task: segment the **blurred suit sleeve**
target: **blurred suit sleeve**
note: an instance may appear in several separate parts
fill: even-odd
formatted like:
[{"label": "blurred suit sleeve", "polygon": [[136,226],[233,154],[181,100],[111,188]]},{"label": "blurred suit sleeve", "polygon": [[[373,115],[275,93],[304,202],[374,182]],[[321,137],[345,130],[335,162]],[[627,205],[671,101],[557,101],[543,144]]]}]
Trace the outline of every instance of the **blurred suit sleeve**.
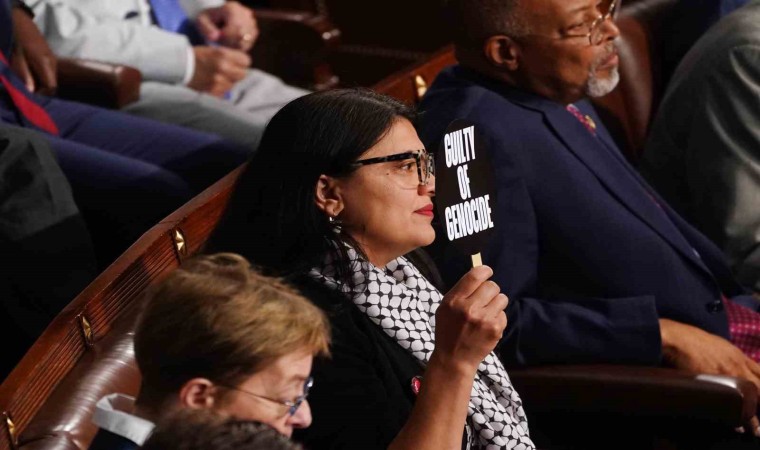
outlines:
[{"label": "blurred suit sleeve", "polygon": [[686,162],[687,181],[693,196],[691,203],[695,215],[703,226],[708,236],[712,236],[725,253],[739,281],[760,292],[760,49],[755,46],[741,46],[733,49],[726,59],[727,63],[715,68],[700,89],[705,97],[692,125],[686,154],[692,155]]}]

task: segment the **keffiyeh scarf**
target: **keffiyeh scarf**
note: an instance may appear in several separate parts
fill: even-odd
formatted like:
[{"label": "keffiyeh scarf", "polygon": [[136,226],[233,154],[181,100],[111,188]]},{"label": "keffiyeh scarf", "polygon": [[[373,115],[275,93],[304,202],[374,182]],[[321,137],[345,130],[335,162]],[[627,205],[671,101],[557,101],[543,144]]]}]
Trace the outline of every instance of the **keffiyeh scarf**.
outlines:
[{"label": "keffiyeh scarf", "polygon": [[[351,297],[355,306],[402,347],[408,351],[425,366],[434,351],[435,313],[443,298],[442,294],[405,258],[400,257],[392,261],[384,268],[379,268],[360,257],[352,247],[347,249],[353,276],[353,288],[337,280],[334,261],[329,257],[321,267],[314,268],[310,273],[312,277],[332,289],[338,290]],[[470,397],[466,427],[469,443],[467,448],[491,450],[531,450],[536,449],[528,434],[527,421],[519,395],[512,386],[505,369],[492,351],[482,362],[478,368]]]}]

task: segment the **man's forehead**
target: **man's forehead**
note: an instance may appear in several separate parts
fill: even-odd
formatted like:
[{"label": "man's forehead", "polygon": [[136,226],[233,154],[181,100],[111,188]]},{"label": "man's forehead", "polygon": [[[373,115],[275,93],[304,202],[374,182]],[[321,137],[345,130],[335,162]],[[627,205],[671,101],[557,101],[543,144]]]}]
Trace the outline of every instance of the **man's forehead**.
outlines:
[{"label": "man's forehead", "polygon": [[539,20],[556,19],[564,19],[594,9],[599,0],[527,0],[522,3],[525,8],[527,15]]}]

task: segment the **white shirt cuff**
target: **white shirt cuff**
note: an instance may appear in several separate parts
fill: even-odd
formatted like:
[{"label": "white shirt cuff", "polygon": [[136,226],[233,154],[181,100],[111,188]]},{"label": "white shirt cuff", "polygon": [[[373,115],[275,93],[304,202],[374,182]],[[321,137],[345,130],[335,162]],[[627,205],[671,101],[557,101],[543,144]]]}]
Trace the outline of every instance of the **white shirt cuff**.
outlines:
[{"label": "white shirt cuff", "polygon": [[188,85],[192,79],[195,71],[195,60],[193,48],[192,46],[188,46],[187,51],[187,59],[185,75],[182,81],[182,85]]}]

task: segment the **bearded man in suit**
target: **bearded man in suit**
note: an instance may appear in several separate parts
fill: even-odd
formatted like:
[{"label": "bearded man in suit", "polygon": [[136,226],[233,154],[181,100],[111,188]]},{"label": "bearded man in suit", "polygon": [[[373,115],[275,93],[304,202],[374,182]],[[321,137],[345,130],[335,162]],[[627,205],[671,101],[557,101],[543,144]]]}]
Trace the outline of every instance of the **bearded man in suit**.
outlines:
[{"label": "bearded man in suit", "polygon": [[[443,70],[422,101],[422,139],[429,148],[436,148],[448,124],[458,118],[474,122],[492,159],[497,190],[494,221],[498,230],[483,252],[483,262],[494,269],[496,281],[512,299],[507,311],[510,324],[500,347],[503,360],[510,365],[596,362],[656,365],[663,363],[692,371],[745,377],[760,387],[760,342],[756,332],[745,332],[760,323],[757,301],[734,279],[719,249],[674,212],[626,161],[586,98],[608,94],[618,82],[615,14],[619,5],[616,0],[450,0],[447,4],[459,65]],[[444,276],[452,281],[467,268],[468,258],[452,248],[444,248]]]}]

